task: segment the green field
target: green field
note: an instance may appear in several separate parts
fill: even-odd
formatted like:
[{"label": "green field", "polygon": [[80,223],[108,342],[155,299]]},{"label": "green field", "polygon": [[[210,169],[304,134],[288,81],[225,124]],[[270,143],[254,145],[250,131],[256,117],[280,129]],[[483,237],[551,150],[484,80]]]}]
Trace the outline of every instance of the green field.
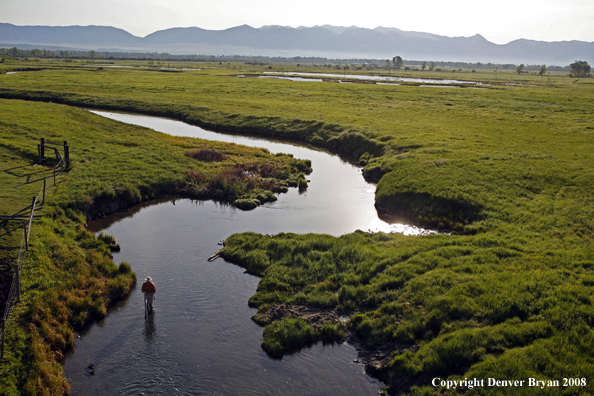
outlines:
[{"label": "green field", "polygon": [[[396,235],[356,233],[339,237],[283,234],[271,237],[249,234],[234,235],[227,242],[225,256],[264,278],[251,302],[263,312],[272,305],[285,302],[334,309],[350,316],[347,326],[371,345],[410,346],[404,353],[395,352],[381,372],[392,393],[436,394],[447,390],[431,387],[432,378],[451,379],[477,378],[559,380],[566,378],[586,378],[586,387],[544,387],[538,394],[592,394],[594,376],[592,287],[594,283],[594,120],[594,79],[573,79],[558,73],[542,78],[536,75],[484,71],[398,73],[407,77],[434,77],[485,82],[481,86],[425,87],[415,84],[394,86],[360,83],[345,84],[329,81],[321,83],[235,77],[239,74],[256,74],[266,69],[240,64],[203,64],[195,71],[109,68],[53,61],[32,62],[10,61],[1,65],[6,69],[33,67],[44,69],[0,76],[0,96],[4,107],[23,99],[164,116],[215,129],[299,139],[363,161],[367,178],[377,179],[376,207],[417,225],[441,227],[454,232],[450,235],[411,237]],[[264,334],[267,345],[295,345],[279,336],[294,331],[296,339],[311,340],[312,332],[290,321],[270,324]],[[477,388],[467,392],[482,394],[533,394],[534,388]],[[126,191],[139,191],[140,197],[151,198],[152,184],[130,177]],[[134,147],[125,148],[138,160],[138,171],[150,175],[150,161]],[[25,132],[28,117],[19,103],[11,121]],[[66,188],[56,193],[61,202],[80,201]],[[77,118],[81,112],[64,108],[65,116]],[[15,156],[15,149],[2,143],[2,149]],[[107,173],[101,177],[106,186],[113,182]],[[181,174],[171,167],[171,179]],[[98,163],[107,164],[108,158],[96,158]],[[311,65],[298,70],[317,71]],[[130,176],[122,170],[118,177]]]}]

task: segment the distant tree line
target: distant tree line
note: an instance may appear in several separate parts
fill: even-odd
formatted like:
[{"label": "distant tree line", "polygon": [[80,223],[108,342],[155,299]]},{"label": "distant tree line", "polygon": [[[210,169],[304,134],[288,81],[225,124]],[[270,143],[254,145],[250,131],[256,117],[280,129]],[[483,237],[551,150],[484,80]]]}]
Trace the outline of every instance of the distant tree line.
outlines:
[{"label": "distant tree line", "polygon": [[[372,59],[331,59],[320,57],[278,57],[243,55],[203,55],[199,54],[185,55],[176,55],[167,53],[149,52],[114,52],[86,50],[59,50],[37,49],[20,49],[16,47],[10,48],[0,48],[0,56],[8,56],[18,58],[46,58],[69,59],[113,60],[182,61],[207,62],[245,62],[250,64],[259,65],[274,63],[283,63],[314,64],[325,67],[340,69],[375,69],[386,68],[399,70],[403,68],[408,69],[435,70],[439,68],[468,69],[488,69],[517,70],[518,65],[513,64],[477,63],[463,62],[438,61],[403,60],[400,56],[394,56],[392,60]],[[579,69],[578,75],[587,69],[586,76],[591,72],[586,62],[577,61],[573,64]],[[573,71],[574,69],[569,66],[547,66],[548,71]],[[522,65],[522,71],[541,71],[542,65]]]},{"label": "distant tree line", "polygon": [[[487,63],[475,62],[477,63],[463,62],[435,61],[434,62],[416,61],[405,61],[409,64],[413,64],[422,65],[423,63],[426,65],[431,64],[435,67],[446,67],[458,69],[460,68],[471,69],[486,69],[513,70],[517,70],[518,65],[514,64],[505,64]],[[526,65],[522,64],[522,71],[540,71],[544,65]],[[569,66],[546,66],[546,70],[551,71],[568,71],[570,70]]]},{"label": "distant tree line", "polygon": [[204,55],[198,54],[186,55],[176,55],[167,53],[149,52],[115,52],[84,50],[59,50],[37,49],[20,49],[16,47],[10,48],[0,48],[0,56],[8,56],[18,58],[46,58],[69,59],[86,59],[109,60],[156,60],[161,61],[165,60],[176,61],[201,61],[205,62],[214,61],[218,62],[220,61],[229,62],[233,61],[262,63],[263,62],[324,62],[329,60],[327,58],[315,57],[280,57],[229,55]]}]

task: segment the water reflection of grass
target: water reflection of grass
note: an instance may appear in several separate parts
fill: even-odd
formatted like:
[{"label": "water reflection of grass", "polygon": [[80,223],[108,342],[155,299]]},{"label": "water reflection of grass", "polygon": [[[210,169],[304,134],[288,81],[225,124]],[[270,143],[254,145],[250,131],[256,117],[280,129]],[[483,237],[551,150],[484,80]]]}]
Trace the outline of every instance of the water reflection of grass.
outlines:
[{"label": "water reflection of grass", "polygon": [[[594,316],[591,288],[594,284],[592,238],[594,227],[594,174],[592,108],[594,85],[590,79],[573,80],[556,73],[546,83],[538,76],[495,73],[466,73],[474,80],[493,84],[485,89],[461,88],[428,88],[366,84],[310,84],[270,79],[235,78],[237,71],[208,69],[197,72],[165,73],[155,71],[74,69],[21,73],[2,80],[1,95],[163,115],[218,129],[302,139],[357,158],[363,155],[366,176],[379,179],[376,202],[379,209],[406,217],[417,224],[449,227],[455,235],[415,237],[356,233],[342,237],[279,235],[272,238],[245,233],[228,239],[224,254],[264,278],[251,302],[262,310],[281,302],[332,308],[352,314],[347,325],[372,345],[390,342],[421,346],[393,357],[385,372],[392,391],[431,392],[427,378],[536,378],[558,380],[564,377],[591,378]],[[466,79],[458,73],[402,73],[403,76]],[[549,389],[552,393],[592,392],[592,383],[583,388]],[[285,344],[272,329],[266,342],[291,345],[291,330]],[[498,388],[497,393],[527,393],[532,389]]]}]

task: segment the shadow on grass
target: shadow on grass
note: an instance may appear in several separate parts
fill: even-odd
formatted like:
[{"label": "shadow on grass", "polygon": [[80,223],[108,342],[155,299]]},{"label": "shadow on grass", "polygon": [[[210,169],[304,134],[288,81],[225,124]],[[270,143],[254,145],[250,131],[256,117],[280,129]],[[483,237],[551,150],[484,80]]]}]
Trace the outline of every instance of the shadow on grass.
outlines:
[{"label": "shadow on grass", "polygon": [[[1,220],[0,223],[0,237],[9,236],[16,230],[17,231],[22,231],[23,229],[23,222],[22,222],[18,220]],[[1,246],[0,245],[0,250],[7,248],[6,244]]]},{"label": "shadow on grass", "polygon": [[[44,179],[51,174],[53,167],[41,167],[27,172],[26,169],[31,168],[35,164],[31,164],[25,165],[4,169],[1,171],[6,174],[14,177],[19,179],[26,178],[26,181],[17,185],[20,186],[38,182],[42,181]],[[17,170],[22,170],[22,172],[18,172]],[[34,178],[36,176],[39,178]]]},{"label": "shadow on grass", "polygon": [[438,197],[425,193],[415,193],[408,192],[404,193],[395,193],[377,200],[375,205],[378,212],[381,216],[391,222],[406,220],[422,226],[453,231],[464,231],[464,226],[481,219],[483,208],[479,205],[466,201]]}]

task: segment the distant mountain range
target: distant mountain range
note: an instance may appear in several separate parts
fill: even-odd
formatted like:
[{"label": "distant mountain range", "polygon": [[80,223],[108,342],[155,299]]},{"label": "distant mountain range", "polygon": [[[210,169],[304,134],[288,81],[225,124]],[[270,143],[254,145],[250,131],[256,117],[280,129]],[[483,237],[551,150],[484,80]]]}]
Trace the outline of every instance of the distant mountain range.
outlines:
[{"label": "distant mountain range", "polygon": [[469,37],[452,37],[380,27],[373,29],[353,27],[320,26],[294,28],[274,25],[255,28],[245,25],[222,30],[207,30],[196,27],[167,29],[155,32],[144,37],[138,37],[118,28],[103,26],[75,26],[61,27],[39,26],[18,26],[0,22],[0,46],[9,47],[73,50],[167,52],[173,54],[293,56],[316,56],[330,58],[391,59],[397,55],[408,60],[418,60],[540,64],[565,66],[579,59],[594,64],[594,42],[573,41],[549,42],[520,39],[501,46],[490,42],[480,35]]}]

